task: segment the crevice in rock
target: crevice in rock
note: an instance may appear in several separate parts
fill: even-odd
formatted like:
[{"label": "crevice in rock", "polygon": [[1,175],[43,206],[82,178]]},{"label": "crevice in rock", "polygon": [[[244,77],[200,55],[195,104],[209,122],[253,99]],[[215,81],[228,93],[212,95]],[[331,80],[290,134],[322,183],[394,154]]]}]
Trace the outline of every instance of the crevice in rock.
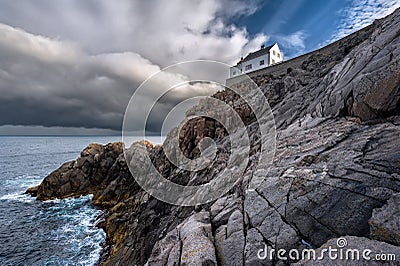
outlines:
[{"label": "crevice in rock", "polygon": [[277,208],[261,193],[257,189],[255,190],[258,195],[267,202],[268,206],[272,208],[280,217],[282,221],[283,222],[292,228],[297,234],[299,237],[308,241],[309,239],[307,236],[303,235],[295,223],[291,223],[287,220],[285,216],[281,214]]},{"label": "crevice in rock", "polygon": [[[340,236],[340,234],[334,230],[334,229],[327,225],[322,222],[304,209],[299,209],[297,210],[301,211],[309,216],[315,221],[319,224],[321,225],[327,229],[331,232],[337,237],[338,236]],[[306,238],[305,240],[308,242]],[[315,245],[312,243],[311,241],[312,245]]]},{"label": "crevice in rock", "polygon": [[[253,228],[259,233],[266,245],[270,246],[272,248],[276,248],[276,243],[274,243],[267,239],[260,230],[256,227]],[[276,261],[277,261],[276,252],[275,252],[273,256],[272,264],[275,265]]]}]

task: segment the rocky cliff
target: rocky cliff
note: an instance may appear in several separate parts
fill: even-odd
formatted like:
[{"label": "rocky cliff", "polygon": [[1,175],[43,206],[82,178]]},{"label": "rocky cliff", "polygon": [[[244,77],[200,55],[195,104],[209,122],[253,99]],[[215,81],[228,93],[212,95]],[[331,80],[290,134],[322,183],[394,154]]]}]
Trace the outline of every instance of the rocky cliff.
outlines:
[{"label": "rocky cliff", "polygon": [[[269,101],[274,115],[277,131],[276,151],[272,166],[258,160],[260,150],[259,125],[249,107],[231,90],[222,91],[212,96],[231,105],[238,113],[245,124],[250,137],[250,158],[242,179],[227,193],[214,202],[194,207],[183,207],[166,204],[150,196],[136,184],[128,169],[121,143],[102,145],[92,144],[83,151],[77,160],[66,163],[45,178],[39,186],[27,191],[41,200],[93,194],[93,203],[106,211],[97,224],[107,232],[107,239],[99,264],[107,265],[284,265],[296,262],[296,258],[285,260],[275,254],[271,260],[260,260],[256,254],[265,245],[273,250],[319,248],[335,244],[338,238],[346,237],[349,247],[370,248],[373,254],[386,251],[400,256],[400,60],[400,10],[396,10],[393,14],[356,33],[314,52],[251,75]],[[216,140],[218,151],[214,164],[198,172],[181,171],[168,161],[161,146],[146,145],[154,165],[165,178],[181,184],[200,184],[214,178],[227,164],[229,140],[226,130],[216,122],[205,118],[190,120],[180,133],[180,147],[188,158],[196,157],[199,152],[198,144],[203,137],[210,137]],[[265,178],[255,191],[247,190],[249,181],[257,175]],[[228,79],[228,84],[246,89],[246,85]],[[299,261],[298,264],[317,265],[319,261]],[[140,160],[131,149],[129,159]],[[335,261],[323,261],[323,265],[335,265]]]}]

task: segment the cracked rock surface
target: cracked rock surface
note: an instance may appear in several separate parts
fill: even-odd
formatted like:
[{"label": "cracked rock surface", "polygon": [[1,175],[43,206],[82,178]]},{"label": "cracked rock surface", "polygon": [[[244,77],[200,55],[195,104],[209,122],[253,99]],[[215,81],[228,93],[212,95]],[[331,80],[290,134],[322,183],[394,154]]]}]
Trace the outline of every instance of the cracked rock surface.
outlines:
[{"label": "cracked rock surface", "polygon": [[[348,243],[342,250],[351,250],[351,253],[340,253],[341,248],[337,247],[338,238],[331,239],[324,244],[320,248],[316,249],[316,257],[322,259],[316,260],[306,260],[293,264],[296,265],[305,265],[309,266],[314,265],[324,265],[329,266],[344,265],[348,266],[369,265],[399,265],[398,259],[397,261],[381,259],[394,254],[397,259],[400,254],[400,248],[396,246],[387,243],[369,239],[364,237],[344,236]],[[322,251],[330,248],[338,250],[336,252],[332,252],[331,258],[336,257],[336,260],[331,259],[328,252]]]},{"label": "cracked rock surface", "polygon": [[[277,134],[275,155],[272,164],[260,159],[261,142],[258,122],[249,108],[236,94],[229,90],[219,92],[213,96],[233,106],[246,126],[250,141],[249,160],[244,175],[235,186],[215,201],[195,207],[174,206],[155,199],[140,188],[128,170],[121,143],[103,145],[91,144],[77,160],[65,164],[45,178],[40,185],[27,191],[41,200],[90,194],[94,194],[93,203],[105,211],[98,223],[108,234],[99,264],[104,265],[287,265],[291,263],[302,265],[339,265],[334,261],[310,261],[284,260],[275,255],[265,260],[258,259],[257,253],[265,246],[269,249],[302,250],[315,247],[318,253],[324,247],[335,244],[338,238],[344,236],[348,242],[349,247],[370,248],[375,252],[381,250],[398,255],[399,260],[400,141],[400,9],[378,22],[329,46],[292,61],[285,62],[276,67],[284,69],[284,73],[255,73],[252,77],[268,100],[274,115]],[[230,139],[222,125],[206,118],[199,118],[188,123],[180,133],[180,147],[188,158],[195,158],[199,153],[198,144],[203,137],[210,137],[216,141],[218,152],[212,165],[198,172],[183,171],[170,163],[163,152],[163,147],[145,143],[153,164],[164,177],[179,184],[201,184],[213,179],[228,164]],[[249,189],[249,183],[255,178],[263,180],[255,190]],[[132,147],[128,151],[130,160],[142,160]],[[247,84],[232,84],[246,93]],[[385,261],[386,265],[398,265],[398,261]],[[194,107],[190,112],[195,112],[200,107]]]},{"label": "cracked rock surface", "polygon": [[382,208],[374,209],[372,215],[371,219],[369,221],[371,232],[371,237],[378,240],[387,242],[396,245],[400,245],[400,193],[396,193],[398,194],[394,194]]}]

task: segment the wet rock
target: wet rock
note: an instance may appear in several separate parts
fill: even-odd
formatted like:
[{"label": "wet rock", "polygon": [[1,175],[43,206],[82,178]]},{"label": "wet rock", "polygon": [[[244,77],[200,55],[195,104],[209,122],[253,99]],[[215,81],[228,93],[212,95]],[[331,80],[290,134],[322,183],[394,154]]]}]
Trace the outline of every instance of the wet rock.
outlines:
[{"label": "wet rock", "polygon": [[115,160],[123,152],[123,144],[118,142],[105,145],[95,144],[91,144],[81,152],[81,156],[74,161],[72,161],[65,163],[59,168],[46,177],[37,188],[28,189],[26,193],[33,194],[40,200],[45,200],[59,198],[73,197],[96,193],[100,187],[107,183],[109,181],[107,176],[111,167]]},{"label": "wet rock", "polygon": [[[400,21],[400,10],[396,10],[393,14],[356,33],[317,51],[258,72],[252,77],[268,100],[274,113],[277,137],[275,155],[272,165],[259,159],[262,146],[258,121],[249,106],[240,96],[229,89],[216,93],[213,97],[225,102],[235,109],[245,125],[250,141],[250,156],[245,172],[236,185],[214,202],[194,207],[173,206],[155,199],[140,188],[127,167],[127,163],[143,161],[141,153],[134,146],[125,150],[128,157],[123,156],[121,143],[104,145],[93,144],[84,150],[78,159],[64,164],[44,179],[40,185],[27,191],[42,200],[92,194],[94,203],[105,210],[99,225],[106,231],[107,241],[99,263],[103,265],[244,265],[285,265],[296,260],[284,260],[274,255],[270,261],[258,259],[257,252],[266,245],[269,249],[302,250],[307,248],[333,245],[338,237],[350,235],[347,239],[350,247],[370,247],[374,252],[380,249],[397,254],[399,242],[398,194],[400,190],[400,141],[399,84],[400,38],[398,28]],[[181,185],[197,185],[213,180],[227,165],[230,155],[230,140],[226,130],[222,125],[208,118],[191,119],[179,134],[179,149],[190,159],[200,155],[202,138],[209,137],[215,140],[217,151],[213,164],[200,171],[192,172],[179,169],[165,157],[163,146],[141,145],[142,151],[147,151],[155,168],[166,178]],[[201,103],[188,111],[188,116],[204,109],[216,113],[215,107]],[[248,83],[233,84],[241,93],[253,95]],[[248,189],[252,180],[260,180],[256,189]],[[257,105],[265,104],[262,99],[254,98]],[[172,144],[168,137],[164,145]],[[323,265],[333,265],[328,260]],[[151,183],[153,176],[146,176]],[[314,263],[304,261],[300,264]]]},{"label": "wet rock", "polygon": [[36,197],[37,195],[37,191],[38,193],[39,186],[33,186],[35,187],[31,187],[26,190],[25,194],[31,194],[29,195]]}]

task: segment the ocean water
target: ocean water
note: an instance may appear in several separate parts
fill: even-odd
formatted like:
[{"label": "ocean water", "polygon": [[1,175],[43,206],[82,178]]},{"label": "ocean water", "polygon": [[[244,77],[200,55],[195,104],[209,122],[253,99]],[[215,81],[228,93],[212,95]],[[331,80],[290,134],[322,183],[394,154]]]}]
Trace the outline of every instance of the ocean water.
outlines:
[{"label": "ocean water", "polygon": [[23,194],[27,188],[39,184],[45,176],[57,168],[63,163],[78,157],[82,149],[92,142],[105,144],[109,142],[120,141],[121,137],[116,136],[104,137],[54,137],[50,136],[40,137],[0,137],[0,265],[94,265],[98,259],[101,248],[101,244],[105,239],[105,233],[93,225],[96,218],[102,212],[91,205],[91,195],[74,199],[55,200],[43,202],[37,201],[28,195]]}]

